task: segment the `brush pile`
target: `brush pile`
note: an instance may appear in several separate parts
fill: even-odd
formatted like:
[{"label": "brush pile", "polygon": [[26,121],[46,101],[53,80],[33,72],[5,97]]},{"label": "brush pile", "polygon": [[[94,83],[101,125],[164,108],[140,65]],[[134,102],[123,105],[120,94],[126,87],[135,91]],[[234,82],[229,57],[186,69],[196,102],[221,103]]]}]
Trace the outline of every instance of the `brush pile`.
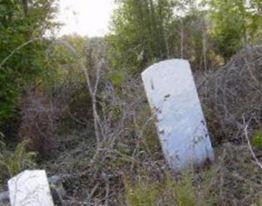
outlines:
[{"label": "brush pile", "polygon": [[251,135],[256,130],[260,129],[262,125],[262,46],[256,46],[244,49],[234,56],[228,64],[214,72],[207,72],[199,77],[197,78],[200,97],[204,108],[210,130],[215,138],[215,142],[224,142],[228,140],[235,143],[241,143],[242,141],[243,128],[247,127]]}]

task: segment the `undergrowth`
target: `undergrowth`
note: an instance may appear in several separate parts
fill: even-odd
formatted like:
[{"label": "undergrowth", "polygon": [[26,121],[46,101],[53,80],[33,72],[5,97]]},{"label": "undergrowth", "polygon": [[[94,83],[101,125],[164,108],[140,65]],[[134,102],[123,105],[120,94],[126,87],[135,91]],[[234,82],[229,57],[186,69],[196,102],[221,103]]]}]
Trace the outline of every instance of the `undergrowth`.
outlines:
[{"label": "undergrowth", "polygon": [[25,169],[34,167],[35,165],[35,161],[36,153],[34,152],[27,151],[27,149],[28,141],[24,141],[18,144],[15,149],[14,151],[9,150],[6,146],[1,140],[0,143],[1,150],[0,155],[0,181],[2,182],[5,178],[7,175],[9,178],[14,176]]},{"label": "undergrowth", "polygon": [[204,206],[213,205],[215,201],[215,195],[210,194],[209,185],[212,180],[212,175],[213,169],[206,171],[202,172],[199,176],[201,179],[195,179],[198,175],[191,170],[189,170],[182,174],[178,176],[174,177],[168,172],[164,173],[164,178],[160,180],[151,179],[146,176],[139,177],[135,182],[132,182],[130,178],[125,178],[125,193],[127,204],[129,206],[154,206],[158,205],[160,206],[165,205],[188,206]]},{"label": "undergrowth", "polygon": [[255,132],[252,142],[253,146],[254,146],[259,149],[262,149],[262,130],[259,130]]}]

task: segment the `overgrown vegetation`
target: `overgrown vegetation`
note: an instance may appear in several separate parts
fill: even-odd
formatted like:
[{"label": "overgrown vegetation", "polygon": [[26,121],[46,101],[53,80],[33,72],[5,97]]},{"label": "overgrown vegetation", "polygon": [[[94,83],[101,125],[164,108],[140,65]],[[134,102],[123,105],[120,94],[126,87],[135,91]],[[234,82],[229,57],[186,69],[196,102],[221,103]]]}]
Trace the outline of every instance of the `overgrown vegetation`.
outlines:
[{"label": "overgrown vegetation", "polygon": [[33,168],[35,165],[35,159],[36,153],[34,152],[28,152],[26,148],[26,147],[28,143],[27,141],[23,141],[16,146],[15,151],[8,151],[8,150],[3,142],[0,142],[1,146],[0,163],[1,172],[0,173],[0,180],[2,183],[2,177],[6,177],[10,178],[21,172],[25,169],[29,168]]},{"label": "overgrown vegetation", "polygon": [[205,183],[207,185],[203,185],[202,191],[199,191],[199,183],[194,183],[194,174],[190,171],[186,172],[175,180],[170,174],[166,174],[161,182],[153,180],[144,180],[144,178],[148,178],[145,174],[145,177],[141,176],[137,182],[133,185],[127,180],[125,184],[126,188],[127,204],[131,206],[140,206],[163,205],[175,205],[182,206],[211,205],[215,202],[215,198],[206,191],[204,187],[208,188],[209,177],[206,176]]},{"label": "overgrown vegetation", "polygon": [[38,81],[45,76],[49,69],[46,65],[45,51],[48,47],[49,40],[43,39],[45,32],[55,26],[51,21],[55,11],[53,5],[54,0],[36,0],[32,1],[4,0],[0,4],[0,42],[1,40],[0,49],[0,96],[1,100],[0,105],[0,125],[3,126],[5,121],[17,112],[18,102],[24,87],[30,84],[32,85],[37,84]]},{"label": "overgrown vegetation", "polygon": [[[8,178],[27,168],[44,168],[48,174],[61,176],[66,193],[64,200],[65,205],[126,205],[130,206],[169,205],[187,206],[194,205],[261,205],[262,197],[261,154],[262,100],[261,92],[262,79],[261,18],[260,14],[262,6],[260,0],[252,0],[247,3],[241,0],[210,0],[202,2],[177,0],[119,0],[115,1],[117,7],[112,18],[111,32],[104,38],[88,38],[75,35],[59,37],[53,36],[51,31],[58,26],[53,20],[55,9],[53,0],[5,0],[0,3],[0,167],[1,191],[6,185]],[[157,61],[169,58],[184,58],[190,60],[194,73],[201,101],[215,148],[216,159],[213,165],[187,171],[182,174],[172,174],[164,160],[154,124],[155,120],[150,111],[139,74],[147,66]]]},{"label": "overgrown vegetation", "polygon": [[253,137],[253,141],[252,139],[253,146],[255,146],[257,148],[261,149],[262,147],[262,131],[261,130],[257,130],[259,131],[256,131]]}]

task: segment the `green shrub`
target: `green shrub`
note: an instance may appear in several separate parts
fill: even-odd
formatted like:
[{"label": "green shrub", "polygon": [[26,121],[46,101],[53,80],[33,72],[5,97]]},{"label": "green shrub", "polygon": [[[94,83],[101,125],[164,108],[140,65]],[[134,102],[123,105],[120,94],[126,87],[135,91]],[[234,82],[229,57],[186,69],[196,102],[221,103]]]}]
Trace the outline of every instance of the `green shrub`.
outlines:
[{"label": "green shrub", "polygon": [[117,72],[112,72],[109,74],[109,78],[110,78],[114,86],[118,88],[119,87],[121,87],[121,85],[124,81],[124,76],[122,71],[115,71]]},{"label": "green shrub", "polygon": [[160,183],[151,183],[151,184],[140,182],[133,186],[127,184],[126,187],[127,194],[126,194],[128,205],[133,206],[150,206],[155,205],[157,200],[159,197],[159,195],[163,193]]},{"label": "green shrub", "polygon": [[126,192],[127,204],[130,206],[143,206],[166,205],[190,206],[199,205],[199,200],[197,200],[197,188],[193,184],[193,178],[192,173],[186,173],[183,175],[176,181],[171,175],[167,174],[163,182],[159,182],[144,180],[143,179],[132,185],[129,180],[125,184],[126,188]]},{"label": "green shrub", "polygon": [[27,168],[33,167],[35,165],[34,160],[36,153],[34,152],[28,152],[26,148],[26,146],[28,143],[28,141],[23,141],[17,145],[15,151],[9,151],[6,147],[3,142],[0,142],[1,149],[0,156],[0,178],[7,175],[11,177],[17,174],[23,170]]},{"label": "green shrub", "polygon": [[254,146],[259,149],[262,149],[262,130],[257,131],[255,134],[254,134],[252,142],[253,146]]},{"label": "green shrub", "polygon": [[0,126],[4,127],[6,121],[15,116],[18,111],[19,101],[25,86],[37,81],[37,78],[43,77],[47,70],[47,65],[44,61],[50,41],[46,39],[42,41],[37,41],[41,38],[44,38],[44,35],[47,29],[54,28],[56,24],[51,20],[53,19],[55,10],[54,5],[54,0],[36,0],[32,2],[28,1],[15,1],[5,0],[0,2],[0,83]]},{"label": "green shrub", "polygon": [[176,197],[177,205],[182,206],[195,206],[197,201],[196,196],[196,188],[194,188],[192,178],[193,178],[191,174],[189,173],[184,175],[183,175],[180,181],[176,182],[168,181],[169,184],[171,184],[171,186],[168,187],[171,187],[173,185],[175,191]]}]

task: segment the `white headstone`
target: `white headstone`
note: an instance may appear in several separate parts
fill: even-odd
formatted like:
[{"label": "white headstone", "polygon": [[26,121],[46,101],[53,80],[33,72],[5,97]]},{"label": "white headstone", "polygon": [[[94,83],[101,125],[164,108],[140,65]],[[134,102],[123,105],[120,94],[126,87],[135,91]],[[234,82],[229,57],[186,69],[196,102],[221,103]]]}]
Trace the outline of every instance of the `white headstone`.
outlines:
[{"label": "white headstone", "polygon": [[10,198],[11,206],[54,206],[52,198],[50,191],[49,184],[47,179],[46,172],[43,170],[35,170],[31,171],[27,170],[23,172],[14,177],[8,181],[9,193]]},{"label": "white headstone", "polygon": [[194,166],[199,166],[208,160],[213,161],[214,157],[213,151],[207,129],[205,120],[200,103],[192,74],[189,62],[185,60],[175,59],[160,62],[151,66],[142,73],[142,77],[148,100],[151,108],[156,116],[156,123],[163,152],[171,168],[175,171],[179,171]]}]

